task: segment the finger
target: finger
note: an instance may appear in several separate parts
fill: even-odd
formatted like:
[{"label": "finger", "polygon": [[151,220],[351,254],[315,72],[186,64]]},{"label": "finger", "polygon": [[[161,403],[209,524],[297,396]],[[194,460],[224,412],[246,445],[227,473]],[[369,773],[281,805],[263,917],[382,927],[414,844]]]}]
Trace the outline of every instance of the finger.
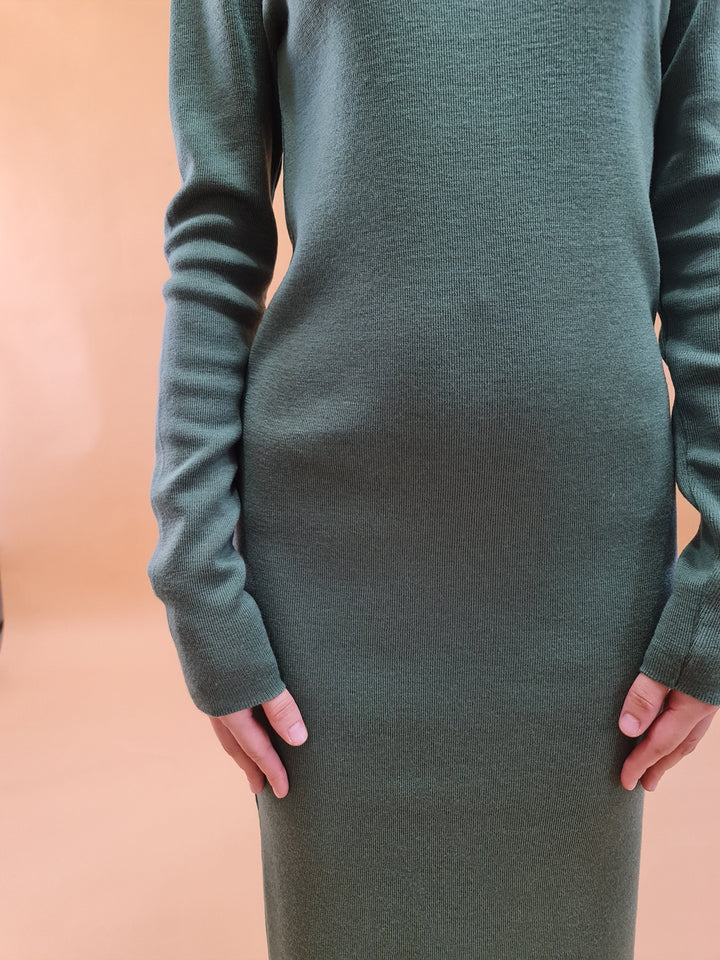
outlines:
[{"label": "finger", "polygon": [[669,754],[648,768],[641,780],[642,785],[645,790],[651,791],[655,790],[661,778],[666,771],[675,765],[684,757],[693,752],[712,722],[713,716],[705,716],[691,730],[689,735]]},{"label": "finger", "polygon": [[266,779],[264,774],[257,764],[252,761],[243,750],[231,730],[220,718],[210,717],[210,721],[223,748],[238,764],[243,770],[247,777],[252,793],[260,793],[265,785]]},{"label": "finger", "polygon": [[286,688],[277,696],[267,701],[263,702],[262,706],[272,726],[281,737],[288,743],[292,745],[300,745],[307,739],[308,733],[298,706],[290,691]]},{"label": "finger", "polygon": [[634,789],[638,781],[650,767],[663,758],[668,756],[683,742],[697,722],[697,714],[682,704],[669,698],[662,713],[652,724],[643,740],[635,748],[626,759],[621,772],[621,783],[629,790]]},{"label": "finger", "polygon": [[640,736],[650,725],[662,710],[666,696],[671,689],[642,673],[639,673],[630,688],[623,703],[620,713],[619,725],[622,732],[631,737]]},{"label": "finger", "polygon": [[268,733],[261,723],[253,716],[251,708],[222,718],[247,758],[263,772],[277,797],[283,797],[288,793],[289,785],[286,770],[271,741]]}]

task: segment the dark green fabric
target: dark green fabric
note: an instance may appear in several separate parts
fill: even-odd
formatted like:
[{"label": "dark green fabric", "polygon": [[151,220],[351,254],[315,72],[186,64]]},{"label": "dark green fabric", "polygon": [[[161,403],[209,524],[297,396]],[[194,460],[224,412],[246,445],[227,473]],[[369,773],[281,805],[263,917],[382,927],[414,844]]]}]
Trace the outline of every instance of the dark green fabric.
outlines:
[{"label": "dark green fabric", "polygon": [[[619,709],[638,671],[700,699],[720,705],[720,1],[700,0],[171,0],[170,107],[182,184],[167,207],[165,252],[169,263],[151,497],[160,533],[147,573],[166,610],[190,694],[200,710],[217,716],[258,704],[290,688],[309,729],[308,741],[292,748],[267,728],[289,774],[290,793],[279,800],[268,784],[258,798],[270,960],[632,960],[644,790],[619,784],[621,764],[635,743],[618,730]],[[281,165],[293,259],[273,298],[265,304],[278,250],[272,204]],[[702,517],[697,534],[677,559],[674,480]],[[667,363],[677,392],[672,420],[661,358]]]}]

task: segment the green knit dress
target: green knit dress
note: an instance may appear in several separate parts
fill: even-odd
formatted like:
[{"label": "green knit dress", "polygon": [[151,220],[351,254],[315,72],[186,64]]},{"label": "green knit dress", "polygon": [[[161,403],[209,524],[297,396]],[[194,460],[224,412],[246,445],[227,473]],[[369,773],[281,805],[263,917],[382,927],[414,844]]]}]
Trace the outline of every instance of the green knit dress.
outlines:
[{"label": "green knit dress", "polygon": [[[278,799],[268,783],[257,797],[270,960],[632,960],[644,790],[620,784],[622,762],[637,743],[618,728],[619,710],[637,671],[707,702],[720,705],[720,0],[171,0],[170,107],[182,183],[168,205],[165,223],[166,299],[151,498],[160,531],[147,574],[166,611],[190,695],[200,710],[218,717],[291,690],[310,735],[296,748],[268,729],[289,775],[290,793]],[[272,204],[281,165],[292,260],[273,298],[266,302],[278,250]],[[703,518],[694,538],[677,557],[675,482]],[[672,418],[662,358],[676,387]]]}]

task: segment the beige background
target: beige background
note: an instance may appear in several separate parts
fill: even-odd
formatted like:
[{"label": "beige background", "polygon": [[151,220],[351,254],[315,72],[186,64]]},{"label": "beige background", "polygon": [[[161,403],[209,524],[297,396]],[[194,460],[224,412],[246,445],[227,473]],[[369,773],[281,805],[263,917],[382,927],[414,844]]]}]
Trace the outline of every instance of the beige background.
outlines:
[{"label": "beige background", "polygon": [[[0,3],[0,450],[1,556],[5,627],[0,656],[0,960],[261,960],[266,959],[257,810],[243,773],[224,752],[186,692],[160,602],[153,597],[144,571],[157,535],[148,497],[152,466],[156,382],[163,314],[162,214],[179,181],[167,110],[168,1],[19,0]],[[647,794],[636,960],[720,960],[718,788],[720,784],[720,721],[716,721],[696,751],[667,774],[654,794]],[[282,185],[275,196],[282,244],[273,290],[291,253],[282,218]],[[697,513],[680,497],[681,547],[697,528]]]}]

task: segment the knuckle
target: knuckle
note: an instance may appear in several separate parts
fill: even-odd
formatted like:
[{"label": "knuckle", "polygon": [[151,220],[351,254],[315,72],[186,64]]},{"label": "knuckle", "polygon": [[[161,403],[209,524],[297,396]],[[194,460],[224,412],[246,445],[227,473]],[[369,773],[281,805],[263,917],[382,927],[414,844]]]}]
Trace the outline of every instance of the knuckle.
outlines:
[{"label": "knuckle", "polygon": [[653,762],[667,755],[675,749],[677,741],[672,739],[669,735],[665,734],[660,731],[655,730],[647,735],[644,742],[645,746],[646,755],[651,758]]},{"label": "knuckle", "polygon": [[666,735],[664,736],[660,735],[655,738],[652,744],[656,754],[659,756],[665,756],[671,753],[676,747],[676,740]]},{"label": "knuckle", "polygon": [[639,689],[634,689],[631,694],[631,699],[633,704],[639,707],[642,711],[646,711],[650,709],[655,709],[655,703],[652,698],[644,693]]},{"label": "knuckle", "polygon": [[288,688],[286,687],[275,697],[270,700],[265,702],[264,706],[269,708],[274,712],[282,711],[295,702]]},{"label": "knuckle", "polygon": [[260,767],[267,756],[266,751],[259,747],[253,745],[249,745],[243,748],[247,757]]},{"label": "knuckle", "polygon": [[298,711],[294,701],[290,700],[276,707],[272,712],[272,721],[281,725],[288,724],[297,719]]}]

